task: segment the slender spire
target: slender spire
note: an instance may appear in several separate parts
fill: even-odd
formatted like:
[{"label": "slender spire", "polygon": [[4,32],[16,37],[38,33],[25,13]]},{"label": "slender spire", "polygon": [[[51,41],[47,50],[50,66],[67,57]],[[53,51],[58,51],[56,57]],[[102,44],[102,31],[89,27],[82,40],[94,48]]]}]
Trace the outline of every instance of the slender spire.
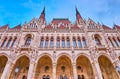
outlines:
[{"label": "slender spire", "polygon": [[76,20],[78,20],[82,19],[82,18],[77,8],[78,7],[75,7],[76,11]]},{"label": "slender spire", "polygon": [[43,10],[41,14],[45,14],[45,6],[44,6]]},{"label": "slender spire", "polygon": [[77,8],[78,7],[75,7],[76,11],[76,15],[79,14],[80,14]]},{"label": "slender spire", "polygon": [[45,20],[45,7],[44,7],[42,12],[41,13],[40,17],[38,18],[44,20]]}]

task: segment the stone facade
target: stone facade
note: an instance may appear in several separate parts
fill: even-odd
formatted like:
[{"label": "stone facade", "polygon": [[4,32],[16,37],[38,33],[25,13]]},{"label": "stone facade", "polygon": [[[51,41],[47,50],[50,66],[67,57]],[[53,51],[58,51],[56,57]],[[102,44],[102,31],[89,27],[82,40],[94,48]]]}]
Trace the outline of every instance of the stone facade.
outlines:
[{"label": "stone facade", "polygon": [[9,28],[8,25],[1,26],[0,29],[0,78],[3,79],[120,79],[120,75],[117,71],[117,67],[119,70],[120,64],[120,26],[116,25],[115,24],[113,28],[109,28],[109,27],[105,25],[101,25],[100,23],[95,23],[92,19],[84,20],[81,16],[79,12],[76,7],[76,19],[75,23],[70,23],[69,19],[63,18],[54,18],[51,23],[47,24],[46,25],[45,12],[45,8],[44,8],[39,18],[34,18],[29,22],[22,25],[18,25],[13,28]]}]

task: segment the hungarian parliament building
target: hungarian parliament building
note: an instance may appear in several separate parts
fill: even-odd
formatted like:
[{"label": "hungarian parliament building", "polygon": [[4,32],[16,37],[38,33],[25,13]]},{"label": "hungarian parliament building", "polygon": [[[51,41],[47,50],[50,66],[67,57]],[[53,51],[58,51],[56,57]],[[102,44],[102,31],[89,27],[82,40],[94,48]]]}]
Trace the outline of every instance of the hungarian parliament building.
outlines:
[{"label": "hungarian parliament building", "polygon": [[97,23],[93,21],[93,20],[89,18],[88,20],[83,19],[79,12],[77,8],[75,8],[75,11],[76,19],[74,23],[72,22],[67,18],[53,18],[53,20],[49,23],[46,22],[45,13],[45,8],[43,8],[43,12],[42,10],[39,18],[34,18],[30,21],[26,23],[26,22],[22,25],[18,25],[12,28],[7,24],[2,26],[0,26],[0,78],[3,79],[120,79],[120,26],[116,24],[115,23],[113,27],[112,28],[104,24]]}]

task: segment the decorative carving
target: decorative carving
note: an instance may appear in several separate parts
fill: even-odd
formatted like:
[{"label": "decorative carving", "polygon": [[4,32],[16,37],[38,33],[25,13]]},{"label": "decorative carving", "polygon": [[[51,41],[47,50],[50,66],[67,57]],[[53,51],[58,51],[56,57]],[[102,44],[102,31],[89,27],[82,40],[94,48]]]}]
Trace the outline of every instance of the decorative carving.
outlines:
[{"label": "decorative carving", "polygon": [[30,52],[31,56],[30,54],[31,58],[31,63],[34,62],[36,61],[34,60],[36,60],[38,55],[36,50],[33,50]]},{"label": "decorative carving", "polygon": [[114,49],[111,48],[108,50],[112,59],[115,60],[117,56],[115,52],[114,53]]},{"label": "decorative carving", "polygon": [[98,51],[95,47],[91,46],[89,50],[90,50],[91,54],[91,57],[94,62],[97,62],[97,53]]},{"label": "decorative carving", "polygon": [[10,59],[13,60],[16,58],[17,53],[19,53],[19,50],[15,49],[13,51],[13,48],[10,52]]},{"label": "decorative carving", "polygon": [[76,54],[72,53],[72,58],[74,62],[75,59],[75,55]]},{"label": "decorative carving", "polygon": [[[56,58],[56,53],[53,53],[53,59],[55,62]],[[55,50],[54,52],[56,52]]]}]

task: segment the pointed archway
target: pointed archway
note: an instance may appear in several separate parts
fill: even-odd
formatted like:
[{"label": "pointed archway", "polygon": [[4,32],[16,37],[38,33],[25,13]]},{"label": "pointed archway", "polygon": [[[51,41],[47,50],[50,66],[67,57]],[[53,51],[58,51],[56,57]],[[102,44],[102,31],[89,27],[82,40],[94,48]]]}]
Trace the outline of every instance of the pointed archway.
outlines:
[{"label": "pointed archway", "polygon": [[45,55],[41,57],[37,63],[37,65],[35,71],[35,75],[34,79],[51,79],[52,77],[52,60],[49,56]]},{"label": "pointed archway", "polygon": [[109,59],[105,56],[101,55],[98,59],[98,60],[100,67],[102,73],[103,79],[119,79],[115,69],[113,65]]},{"label": "pointed archway", "polygon": [[16,79],[14,78],[21,79],[27,79],[27,78],[29,67],[30,60],[29,59],[27,56],[23,56],[19,58],[16,62],[10,75],[10,78],[8,79]]},{"label": "pointed archway", "polygon": [[70,58],[66,57],[68,56],[63,55],[62,57],[61,55],[57,61],[57,67],[56,71],[57,75],[57,79],[73,79],[73,71],[72,64]]},{"label": "pointed archway", "polygon": [[93,71],[92,66],[89,60],[86,56],[84,56],[82,55],[78,57],[76,61],[76,66],[78,77],[78,79],[94,79],[94,75]]},{"label": "pointed archway", "polygon": [[6,56],[0,56],[0,79],[1,77],[5,67],[8,60]]}]

